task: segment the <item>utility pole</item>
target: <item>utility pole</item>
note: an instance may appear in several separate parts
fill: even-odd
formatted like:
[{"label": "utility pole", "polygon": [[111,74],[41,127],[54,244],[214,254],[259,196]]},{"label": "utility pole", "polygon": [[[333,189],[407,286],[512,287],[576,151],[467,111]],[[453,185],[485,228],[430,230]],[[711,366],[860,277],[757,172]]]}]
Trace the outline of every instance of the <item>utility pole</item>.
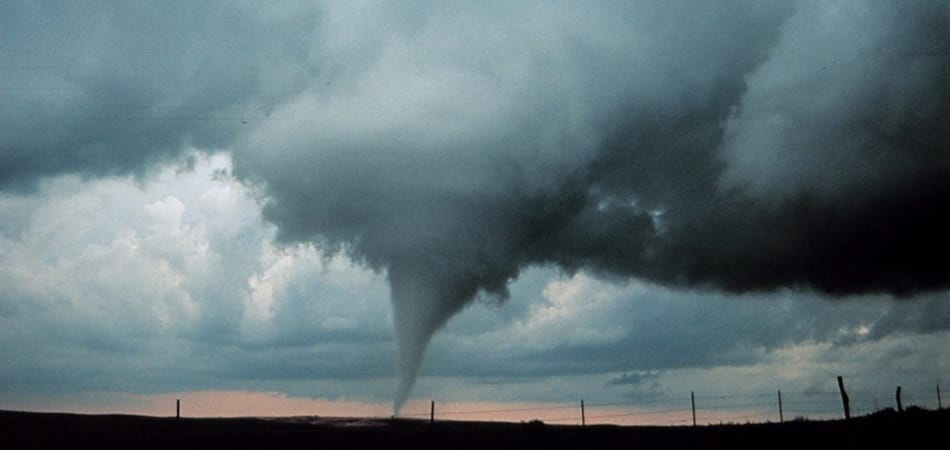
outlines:
[{"label": "utility pole", "polygon": [[691,391],[691,401],[692,419],[692,423],[695,428],[696,425],[696,417],[695,402],[695,398],[694,393],[695,392]]},{"label": "utility pole", "polygon": [[842,376],[838,376],[837,380],[842,401],[845,415],[845,419],[850,419],[850,405],[849,398],[846,392]]},{"label": "utility pole", "polygon": [[940,390],[939,383],[936,387],[937,397],[938,406],[938,410],[942,409],[942,403]]},{"label": "utility pole", "polygon": [[176,399],[176,419],[180,419],[180,399]]},{"label": "utility pole", "polygon": [[430,404],[430,423],[434,423],[434,419],[435,403],[433,399]]},{"label": "utility pole", "polygon": [[780,418],[780,423],[784,423],[783,412],[783,408],[781,391],[779,389],[777,393],[778,395],[778,403]]}]

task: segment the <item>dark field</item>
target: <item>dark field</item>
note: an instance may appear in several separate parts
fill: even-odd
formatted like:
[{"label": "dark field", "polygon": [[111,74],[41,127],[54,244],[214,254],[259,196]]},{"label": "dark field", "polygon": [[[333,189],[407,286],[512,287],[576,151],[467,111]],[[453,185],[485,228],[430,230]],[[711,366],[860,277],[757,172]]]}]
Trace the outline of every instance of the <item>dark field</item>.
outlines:
[{"label": "dark field", "polygon": [[352,449],[373,448],[412,449],[416,448],[477,449],[715,449],[858,449],[889,448],[893,449],[946,448],[950,442],[950,410],[932,411],[913,409],[900,414],[889,411],[845,421],[794,421],[781,424],[726,425],[691,427],[550,426],[537,423],[428,422],[411,420],[343,419],[307,417],[280,419],[231,418],[227,419],[182,419],[119,415],[83,415],[0,411],[0,449],[28,448],[160,448],[169,450],[187,448],[251,448],[258,449],[307,448],[314,449],[331,448]]}]

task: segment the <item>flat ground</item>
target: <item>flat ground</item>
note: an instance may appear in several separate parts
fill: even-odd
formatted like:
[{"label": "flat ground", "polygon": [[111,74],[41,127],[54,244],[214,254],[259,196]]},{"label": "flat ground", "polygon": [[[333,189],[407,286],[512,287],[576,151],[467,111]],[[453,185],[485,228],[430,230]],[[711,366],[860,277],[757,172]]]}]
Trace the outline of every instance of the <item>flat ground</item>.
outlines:
[{"label": "flat ground", "polygon": [[6,449],[29,448],[159,448],[171,450],[187,448],[243,448],[266,449],[301,448],[321,449],[326,448],[356,449],[369,448],[411,449],[426,448],[461,449],[614,449],[798,449],[947,448],[950,443],[950,410],[929,411],[915,409],[900,414],[889,411],[845,421],[794,421],[781,424],[760,424],[687,427],[554,426],[535,423],[429,422],[410,420],[327,418],[319,417],[272,418],[182,419],[119,415],[88,415],[0,411],[0,447]]}]

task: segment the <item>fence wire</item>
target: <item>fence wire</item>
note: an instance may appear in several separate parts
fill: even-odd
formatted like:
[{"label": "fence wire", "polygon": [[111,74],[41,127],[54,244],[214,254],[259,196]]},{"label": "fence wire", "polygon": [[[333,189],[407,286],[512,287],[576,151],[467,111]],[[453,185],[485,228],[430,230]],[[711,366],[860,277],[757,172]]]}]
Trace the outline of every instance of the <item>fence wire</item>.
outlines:
[{"label": "fence wire", "polygon": [[[777,391],[765,392],[698,394],[678,396],[660,396],[652,398],[597,402],[584,402],[582,410],[581,402],[541,404],[536,406],[494,407],[465,409],[453,408],[451,402],[443,409],[437,403],[434,412],[434,420],[468,420],[539,421],[555,424],[590,424],[688,425],[693,423],[693,413],[697,425],[728,423],[759,423],[798,420],[823,420],[843,418],[843,403],[839,392],[781,392],[781,411]],[[896,391],[848,389],[852,416],[864,415],[887,409],[896,409]],[[906,390],[901,393],[904,406],[937,409],[936,392],[929,393],[921,390]],[[433,410],[402,413],[400,417],[429,419]],[[696,404],[693,411],[692,400]]]}]

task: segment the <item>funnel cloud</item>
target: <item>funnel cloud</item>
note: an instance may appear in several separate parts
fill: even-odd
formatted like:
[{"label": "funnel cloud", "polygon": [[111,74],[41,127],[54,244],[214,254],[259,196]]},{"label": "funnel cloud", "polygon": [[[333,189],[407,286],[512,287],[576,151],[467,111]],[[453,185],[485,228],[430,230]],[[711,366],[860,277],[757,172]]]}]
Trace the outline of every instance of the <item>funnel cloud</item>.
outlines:
[{"label": "funnel cloud", "polygon": [[[43,138],[44,159],[29,159],[29,131],[5,130],[0,188],[21,189],[40,177],[66,171],[63,161],[82,160],[73,170],[86,175],[137,173],[153,161],[176,157],[175,144],[184,142],[229,148],[238,179],[262,193],[265,219],[278,226],[278,238],[285,243],[303,242],[338,251],[388,276],[397,339],[399,380],[394,402],[396,413],[408,398],[434,333],[478,295],[506,299],[508,285],[529,267],[552,266],[568,272],[583,270],[606,277],[643,279],[667,286],[738,293],[789,288],[817,291],[833,298],[884,293],[903,300],[950,287],[950,62],[950,4],[945,1],[885,2],[673,2],[418,3],[369,7],[342,2],[326,4],[283,25],[275,14],[250,20],[243,9],[223,15],[249,35],[232,71],[216,56],[209,71],[231,73],[229,85],[209,84],[199,70],[192,80],[156,76],[144,81],[154,86],[131,97],[131,85],[113,84],[124,100],[160,106],[151,96],[202,80],[205,94],[180,101],[172,120],[134,124],[130,127],[82,127],[80,149],[95,158],[81,158],[53,132]],[[95,91],[97,71],[84,86],[103,95],[84,101],[114,107],[109,90]],[[229,117],[251,110],[251,121],[188,121],[188,117]],[[129,149],[130,136],[143,133],[155,138],[139,152]],[[188,37],[199,42],[215,42],[218,27]]]},{"label": "funnel cloud", "polygon": [[400,381],[394,405],[397,412],[409,394],[431,335],[480,292],[505,298],[507,283],[530,265],[554,265],[570,271],[584,268],[609,276],[644,278],[672,286],[705,287],[735,292],[764,291],[792,285],[839,296],[886,292],[902,297],[946,287],[950,274],[944,230],[950,229],[950,104],[946,56],[932,53],[948,47],[947,3],[800,3],[791,7],[637,3],[615,9],[603,4],[582,12],[564,4],[544,10],[484,11],[475,20],[455,11],[429,14],[412,28],[379,38],[371,58],[359,62],[344,87],[309,93],[277,114],[301,118],[298,128],[262,128],[236,160],[242,174],[264,182],[272,196],[264,212],[287,240],[311,240],[345,249],[353,256],[389,274],[398,340]]}]

